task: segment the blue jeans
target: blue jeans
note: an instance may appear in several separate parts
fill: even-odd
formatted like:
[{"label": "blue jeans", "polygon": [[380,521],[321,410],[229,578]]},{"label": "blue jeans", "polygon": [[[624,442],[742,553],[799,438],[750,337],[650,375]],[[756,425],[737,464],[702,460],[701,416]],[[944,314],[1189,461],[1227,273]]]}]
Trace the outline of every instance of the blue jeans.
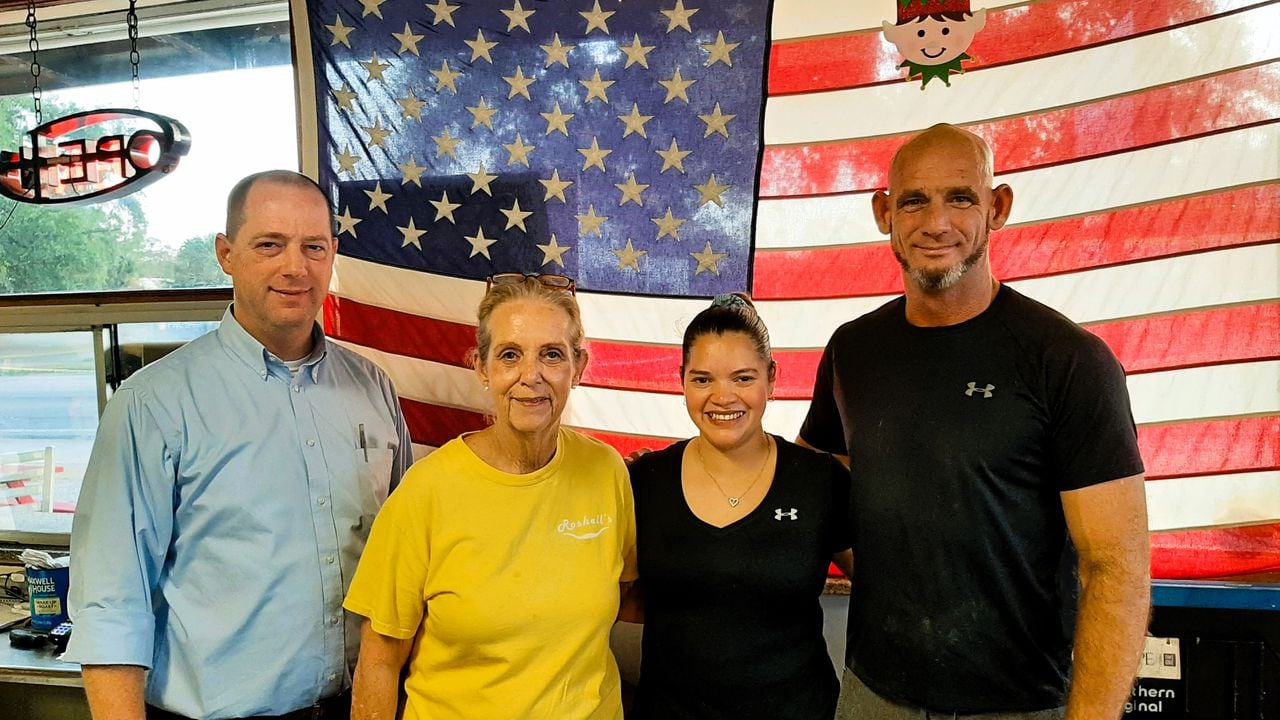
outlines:
[{"label": "blue jeans", "polygon": [[961,715],[931,711],[886,700],[869,689],[846,667],[843,673],[841,692],[835,720],[955,720],[960,717],[966,720],[1060,720],[1065,717],[1065,707],[1039,711],[1015,713],[987,713]]}]

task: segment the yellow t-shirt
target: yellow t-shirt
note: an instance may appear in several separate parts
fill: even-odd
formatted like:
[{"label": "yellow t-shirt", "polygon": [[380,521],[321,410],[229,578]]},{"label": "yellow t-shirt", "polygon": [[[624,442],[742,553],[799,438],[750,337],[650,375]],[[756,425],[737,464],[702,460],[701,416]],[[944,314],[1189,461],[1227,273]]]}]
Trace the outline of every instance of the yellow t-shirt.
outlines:
[{"label": "yellow t-shirt", "polygon": [[344,604],[347,609],[370,619],[373,629],[384,636],[416,639],[408,660],[406,720],[615,720],[621,717],[619,673],[607,640],[619,606],[618,582],[635,579],[635,531],[631,490],[624,462],[610,446],[561,428],[554,457],[546,467],[526,475],[506,474],[483,463],[459,437],[412,466],[377,516]]}]

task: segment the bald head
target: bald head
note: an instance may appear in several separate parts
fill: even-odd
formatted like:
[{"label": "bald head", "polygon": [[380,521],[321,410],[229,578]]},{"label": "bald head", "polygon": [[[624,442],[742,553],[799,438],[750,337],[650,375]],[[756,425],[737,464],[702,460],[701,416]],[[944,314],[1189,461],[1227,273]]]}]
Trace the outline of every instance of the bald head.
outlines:
[{"label": "bald head", "polygon": [[933,126],[922,132],[901,146],[894,155],[890,166],[889,177],[890,192],[894,192],[901,181],[902,169],[913,162],[933,155],[961,153],[971,156],[981,179],[985,181],[985,187],[990,188],[994,183],[994,165],[992,153],[987,143],[977,135],[949,124],[942,123]]}]

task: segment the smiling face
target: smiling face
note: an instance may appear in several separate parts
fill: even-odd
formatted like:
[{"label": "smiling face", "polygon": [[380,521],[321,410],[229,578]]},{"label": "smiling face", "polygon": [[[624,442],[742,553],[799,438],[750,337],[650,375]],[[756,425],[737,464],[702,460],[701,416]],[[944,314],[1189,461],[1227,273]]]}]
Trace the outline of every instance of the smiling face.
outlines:
[{"label": "smiling face", "polygon": [[1004,184],[993,190],[989,154],[979,138],[956,128],[941,126],[931,129],[904,145],[895,157],[890,172],[890,189],[873,195],[873,207],[880,230],[890,235],[890,245],[908,284],[927,292],[945,291],[963,281],[975,267],[984,270],[973,277],[974,285],[990,285],[990,271],[987,259],[989,232],[1003,226],[1012,204],[1012,191]]},{"label": "smiling face", "polygon": [[572,345],[572,321],[563,309],[539,300],[522,298],[507,301],[493,309],[487,320],[490,341],[486,357],[477,360],[476,373],[490,393],[495,409],[495,428],[536,440],[544,440],[557,432],[570,390],[579,381],[585,362],[585,355],[576,360]]},{"label": "smiling face", "polygon": [[917,65],[930,66],[946,64],[961,56],[970,46],[974,37],[985,25],[985,11],[981,10],[962,20],[940,20],[927,16],[897,26],[886,21],[883,25],[884,36],[894,45],[905,59]]},{"label": "smiling face", "polygon": [[700,432],[701,438],[722,452],[729,452],[761,437],[763,412],[775,385],[769,377],[769,365],[759,354],[752,339],[742,332],[727,332],[723,334],[705,334],[696,339],[691,346],[683,377],[683,389],[688,413]]},{"label": "smiling face", "polygon": [[312,327],[327,293],[335,256],[337,241],[332,234],[330,211],[326,200],[314,187],[289,185],[265,180],[253,184],[245,198],[242,223],[234,231],[234,238],[219,233],[214,241],[217,258],[224,272],[231,277],[234,295],[234,315],[241,326],[270,351],[283,359],[296,359],[309,352]]}]

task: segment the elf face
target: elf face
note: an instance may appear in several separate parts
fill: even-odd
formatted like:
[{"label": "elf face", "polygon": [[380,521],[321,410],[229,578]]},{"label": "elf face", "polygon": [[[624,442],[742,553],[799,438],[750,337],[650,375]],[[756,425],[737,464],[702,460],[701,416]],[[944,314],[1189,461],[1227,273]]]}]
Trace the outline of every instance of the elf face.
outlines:
[{"label": "elf face", "polygon": [[923,16],[900,25],[884,21],[883,28],[885,37],[894,44],[906,60],[921,66],[932,66],[946,64],[961,56],[969,47],[974,37],[985,25],[986,10],[982,9],[959,21],[935,19],[929,16]]}]

